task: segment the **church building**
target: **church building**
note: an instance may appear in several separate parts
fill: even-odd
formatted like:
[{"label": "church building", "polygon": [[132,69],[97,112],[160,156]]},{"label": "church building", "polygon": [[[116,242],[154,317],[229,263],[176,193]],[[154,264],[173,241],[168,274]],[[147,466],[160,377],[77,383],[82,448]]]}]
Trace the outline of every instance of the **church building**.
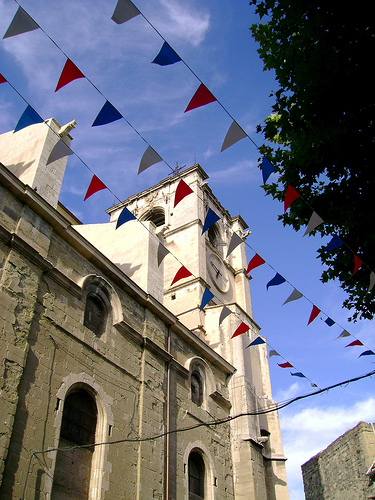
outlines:
[{"label": "church building", "polygon": [[[285,466],[278,415],[272,396],[266,343],[247,348],[259,335],[259,327],[253,319],[245,243],[250,232],[241,216],[231,216],[211,191],[204,171],[198,163],[107,209],[108,223],[83,224],[58,201],[68,156],[53,158],[57,143],[69,148],[72,138],[69,131],[54,119],[0,135],[0,354],[0,499],[105,500],[227,500],[288,500]],[[241,325],[246,325],[245,332],[232,337]]]}]

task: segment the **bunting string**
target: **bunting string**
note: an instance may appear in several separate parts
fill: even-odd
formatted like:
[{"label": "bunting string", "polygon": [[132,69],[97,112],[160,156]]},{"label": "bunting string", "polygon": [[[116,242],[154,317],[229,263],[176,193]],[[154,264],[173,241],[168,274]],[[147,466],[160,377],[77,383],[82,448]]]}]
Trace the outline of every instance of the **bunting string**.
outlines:
[{"label": "bunting string", "polygon": [[[105,103],[101,111],[95,120],[93,126],[103,125],[121,118],[129,125],[148,146],[142,159],[138,173],[142,172],[158,161],[164,161],[174,174],[175,171],[151,146],[135,127],[109,102],[95,84],[81,72],[59,46],[22,8],[17,0],[14,1],[19,5],[19,17],[23,31],[17,31],[11,25],[3,38],[40,28],[44,34],[61,52],[67,59],[66,66],[70,75],[65,82],[59,80],[56,91],[74,79],[79,78],[85,78],[104,99]],[[128,1],[131,6],[132,13],[125,12],[126,21],[140,14],[165,42],[162,63],[155,58],[152,62],[163,65],[181,61],[200,83],[198,90],[185,111],[189,110],[207,103],[216,101],[232,120],[232,124],[223,143],[222,152],[226,149],[244,137],[248,137],[255,147],[259,150],[258,146],[238,124],[219,100],[213,95],[190,67],[172,48],[159,32],[137,8],[132,2]],[[108,189],[118,201],[121,201],[94,173],[88,165],[75,153],[66,146],[70,151],[65,150],[65,154],[74,154],[77,158],[93,175],[92,179],[84,200],[101,189]],[[28,106],[24,118],[24,122],[17,124],[22,128],[33,123],[43,122],[43,120],[9,81],[4,76],[0,74],[0,83],[7,82],[10,86],[23,100]],[[270,174],[275,170],[272,164],[267,158],[263,157],[262,166],[263,181],[266,182]],[[192,275],[175,256],[171,253],[181,266],[174,279],[171,286],[178,280]],[[145,225],[126,209],[120,218],[117,227],[130,220],[137,220],[152,234]],[[288,209],[292,202],[301,196],[291,187],[284,205],[284,211]],[[243,240],[234,231],[228,249],[227,257]],[[209,290],[204,292],[200,309],[202,310],[214,297]],[[267,288],[283,283],[287,280],[277,273],[276,281],[267,283]],[[308,324],[314,320],[322,311],[313,304],[313,308]],[[112,19],[116,22],[123,18],[121,6],[115,10]],[[363,264],[362,260],[355,255],[354,274]],[[346,346],[365,345],[357,339]],[[375,354],[372,350],[368,349],[358,357]],[[281,363],[280,368],[293,367],[286,359],[285,363]],[[371,280],[370,287],[374,286],[375,280],[375,273],[371,272]],[[182,185],[182,190],[186,191],[181,199],[189,194],[187,190],[191,188],[185,184],[186,188]],[[262,343],[257,337],[248,347]],[[326,323],[330,326],[336,323],[327,316]],[[351,335],[345,330],[338,338]],[[158,257],[158,266],[169,251],[162,254],[160,262]],[[302,373],[297,371],[293,376],[302,376],[306,378]],[[284,304],[299,297],[286,299]],[[175,206],[180,201],[175,198]],[[223,304],[223,311],[228,308]],[[278,352],[272,350],[279,356]],[[344,335],[345,331],[349,335]],[[286,364],[291,366],[281,366]],[[195,97],[196,101],[192,102]],[[329,324],[328,320],[333,323]]]},{"label": "bunting string", "polygon": [[[170,64],[181,61],[196,79],[201,83],[194,98],[200,89],[209,94],[208,100],[204,99],[203,104],[210,102],[216,101],[233,122],[223,143],[222,151],[244,137],[248,137],[255,147],[260,150],[259,146],[252,139],[240,126],[226,108],[209,90],[189,64],[177,54],[160,32],[136,6],[131,0],[118,0],[112,19],[116,24],[121,24],[140,14],[145,21],[158,35],[164,42],[162,49],[162,62],[158,61],[156,57],[152,62],[163,65]],[[109,123],[121,117],[148,146],[140,165],[138,173],[140,173],[154,164],[162,161],[174,172],[173,168],[154,150],[143,136],[105,97],[98,87],[86,76],[82,74],[61,48],[35,20],[22,8],[18,0],[14,0],[19,8],[12,22],[4,36],[6,38],[29,31],[40,29],[44,34],[60,51],[74,67],[78,72],[78,78],[84,77],[105,100],[102,110],[107,106],[112,108],[112,112],[117,116],[109,121],[105,121],[101,124]],[[370,272],[370,281],[368,291],[371,291],[375,283],[375,274],[355,253],[347,244],[346,246],[354,255],[354,275],[363,264]],[[301,196],[290,184],[287,189],[284,204],[284,212],[293,201]],[[269,176],[275,169],[271,162],[264,156],[262,162],[262,172],[264,185]],[[307,201],[302,198],[305,203],[313,210]],[[98,116],[93,125],[97,125]],[[56,90],[60,88],[58,83]],[[203,105],[198,102],[198,106]]]}]

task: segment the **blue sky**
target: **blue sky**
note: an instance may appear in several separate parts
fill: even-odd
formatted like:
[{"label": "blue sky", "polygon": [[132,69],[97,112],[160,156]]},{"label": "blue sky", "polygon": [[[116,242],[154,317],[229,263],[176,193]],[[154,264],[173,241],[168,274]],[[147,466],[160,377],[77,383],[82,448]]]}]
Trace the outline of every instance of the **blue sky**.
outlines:
[{"label": "blue sky", "polygon": [[[90,170],[74,156],[70,156],[60,200],[85,223],[108,221],[105,210],[115,202],[156,183],[171,172],[163,161],[137,176],[140,159],[149,143],[170,166],[190,166],[197,161],[209,175],[209,184],[216,196],[232,215],[241,214],[252,232],[247,240],[249,261],[257,251],[268,263],[252,271],[251,286],[254,316],[269,344],[300,371],[322,388],[374,370],[371,356],[358,359],[361,347],[344,348],[353,338],[334,340],[344,328],[371,349],[375,349],[371,322],[348,323],[349,313],[341,307],[345,296],[336,283],[322,284],[319,279],[322,269],[316,250],[329,239],[308,237],[283,226],[276,218],[283,212],[282,204],[265,196],[260,186],[262,179],[257,164],[259,155],[256,147],[246,138],[220,154],[222,142],[232,121],[226,110],[257,144],[262,144],[262,137],[256,135],[256,126],[271,112],[272,98],[270,94],[278,88],[272,73],[264,72],[249,27],[257,20],[246,0],[228,0],[200,2],[196,0],[138,0],[135,4],[157,31],[140,15],[119,26],[110,20],[117,1],[71,0],[62,1],[25,0],[20,4],[43,29],[0,41],[0,72],[44,119],[54,116],[62,125],[74,119],[79,123],[73,134],[72,150],[89,166]],[[372,379],[367,379],[296,403],[280,411],[280,415],[291,500],[304,499],[300,465],[361,420],[374,421],[375,400],[372,396]],[[279,358],[271,357],[270,364],[274,400],[279,401],[312,391],[308,381],[290,376],[290,370],[278,368]],[[13,129],[26,106],[21,97],[6,83],[0,86],[0,134]],[[122,120],[105,126],[92,128],[91,124],[105,102],[107,98],[134,128]],[[67,55],[93,84],[84,79],[76,80],[55,93],[55,88]],[[225,109],[215,102],[184,114],[185,108],[199,85],[201,79]],[[161,34],[186,63],[162,67],[150,63],[161,49],[163,40],[157,32]],[[17,3],[12,0],[0,0],[0,33],[5,33],[17,9]],[[82,202],[93,172],[113,191],[103,191]],[[307,327],[313,303],[337,323],[330,328],[324,322],[324,313]],[[285,277],[288,283],[266,290],[266,284],[276,272]],[[298,301],[281,306],[294,288],[305,296]]]}]

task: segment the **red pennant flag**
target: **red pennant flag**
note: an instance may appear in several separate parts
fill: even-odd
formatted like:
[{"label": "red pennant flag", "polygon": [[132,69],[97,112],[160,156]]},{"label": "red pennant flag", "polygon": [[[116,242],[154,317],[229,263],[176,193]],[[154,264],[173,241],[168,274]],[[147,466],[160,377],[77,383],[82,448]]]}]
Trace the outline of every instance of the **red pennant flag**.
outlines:
[{"label": "red pennant flag", "polygon": [[360,340],[356,340],[350,343],[346,346],[344,347],[355,346],[363,346],[363,344]]},{"label": "red pennant flag", "polygon": [[99,178],[94,175],[93,176],[85,196],[84,201],[88,198],[93,194],[99,191],[107,188]]},{"label": "red pennant flag", "polygon": [[56,88],[55,92],[72,81],[76,79],[83,78],[85,78],[85,76],[74,64],[70,59],[67,59]]},{"label": "red pennant flag", "polygon": [[183,266],[181,266],[181,267],[177,272],[171,284],[171,286],[178,281],[184,278],[188,277],[192,275],[192,273]]},{"label": "red pennant flag", "polygon": [[178,203],[185,197],[190,194],[193,193],[192,189],[181,179],[177,187],[175,194],[174,205],[174,209]]},{"label": "red pennant flag", "polygon": [[250,273],[251,270],[265,263],[265,259],[261,258],[257,253],[250,261],[247,268],[246,273],[246,275]]},{"label": "red pennant flag", "polygon": [[308,323],[307,325],[308,325],[319,315],[320,311],[314,304],[313,306]]},{"label": "red pennant flag", "polygon": [[0,73],[0,85],[2,83],[6,83],[7,81]]},{"label": "red pennant flag", "polygon": [[243,321],[239,326],[234,333],[231,338],[233,339],[233,338],[242,334],[249,330],[249,326],[247,326]]},{"label": "red pennant flag", "polygon": [[284,213],[288,209],[292,202],[300,196],[294,188],[289,184],[287,188],[287,189],[284,201]]},{"label": "red pennant flag", "polygon": [[198,88],[196,92],[192,98],[184,112],[186,112],[199,107],[215,101],[217,100],[202,82]]},{"label": "red pennant flag", "polygon": [[363,263],[363,261],[356,255],[354,255],[354,268],[353,275],[357,272]]},{"label": "red pennant flag", "polygon": [[280,366],[282,368],[293,368],[293,364],[292,366],[289,362],[285,362],[285,363],[278,364],[278,366]]}]

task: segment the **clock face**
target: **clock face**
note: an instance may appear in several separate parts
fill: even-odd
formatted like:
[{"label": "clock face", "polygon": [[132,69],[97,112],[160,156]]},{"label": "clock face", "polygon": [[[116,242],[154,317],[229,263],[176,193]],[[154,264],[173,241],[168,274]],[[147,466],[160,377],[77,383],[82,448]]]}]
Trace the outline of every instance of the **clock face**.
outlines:
[{"label": "clock face", "polygon": [[228,274],[226,267],[222,260],[215,254],[210,254],[208,261],[208,272],[214,285],[215,285],[217,289],[223,293],[228,292],[230,283],[229,281]]}]

